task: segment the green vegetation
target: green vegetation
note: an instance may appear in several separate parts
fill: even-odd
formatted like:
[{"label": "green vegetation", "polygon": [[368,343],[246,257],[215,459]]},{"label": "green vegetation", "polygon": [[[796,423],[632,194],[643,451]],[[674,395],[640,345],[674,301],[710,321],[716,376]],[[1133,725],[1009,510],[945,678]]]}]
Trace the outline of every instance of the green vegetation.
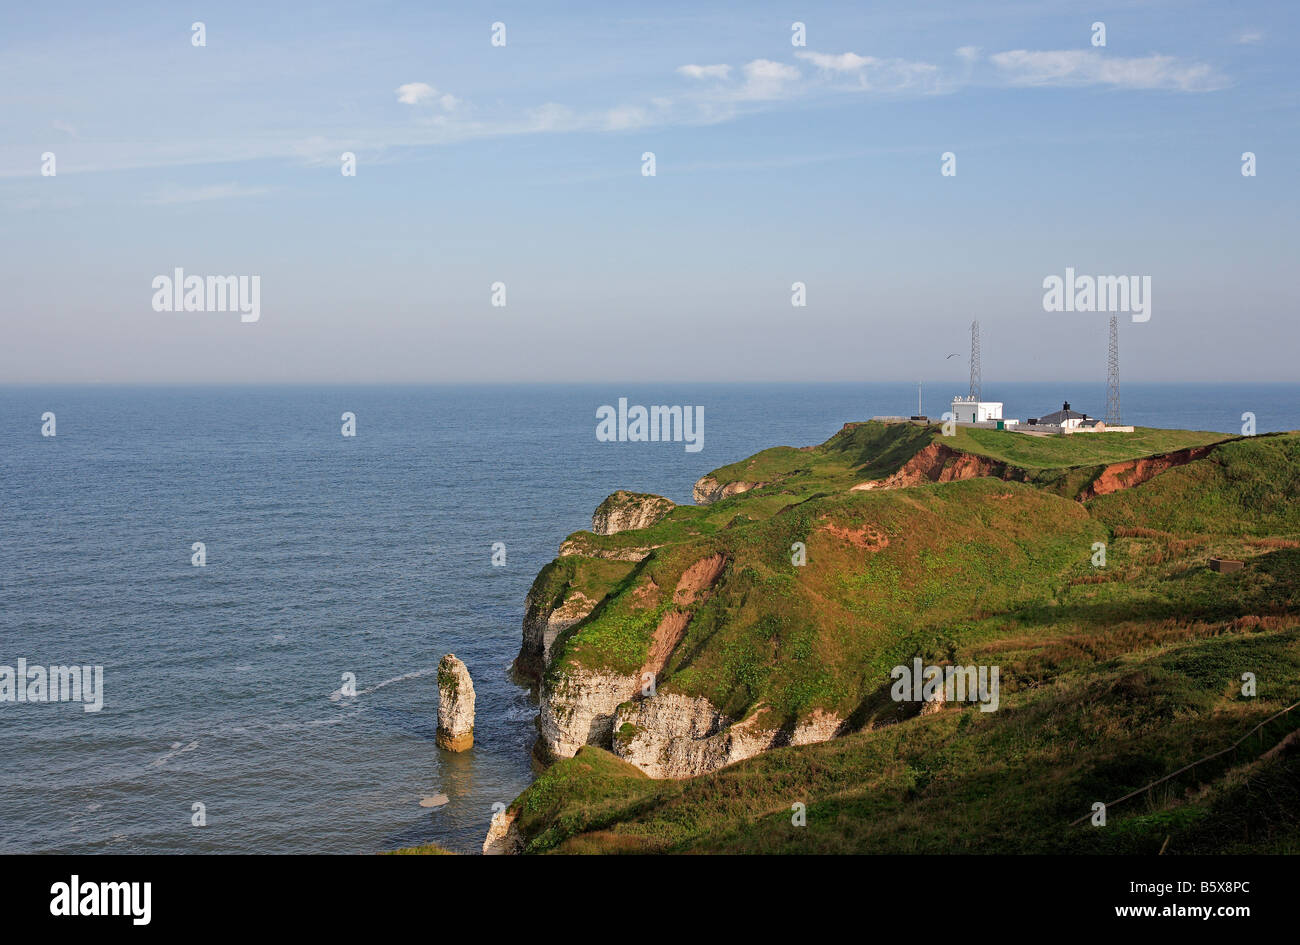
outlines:
[{"label": "green vegetation", "polygon": [[1225,441],[1231,438],[1221,433],[1174,430],[1139,427],[1132,433],[1084,433],[1065,436],[1036,436],[1016,432],[958,426],[955,435],[944,440],[951,448],[984,456],[1025,469],[1044,469],[1107,464]]},{"label": "green vegetation", "polygon": [[[1225,748],[1276,711],[1300,699],[1300,658],[1293,629],[1168,643],[1091,668],[1058,675],[1050,685],[1019,689],[995,714],[971,709],[944,712],[814,745],[779,749],[706,775],[680,782],[623,780],[616,794],[602,783],[598,802],[576,785],[526,834],[529,852],[930,853],[977,852],[1156,853],[1169,837],[1168,853],[1235,851],[1299,852],[1300,751],[1260,764],[1258,757],[1300,723],[1292,713],[1267,726],[1241,748],[1109,810],[1105,829],[1071,822],[1090,813],[1093,801],[1110,802],[1189,763]],[[1229,684],[1243,665],[1260,668],[1261,697],[1245,701]],[[807,805],[807,827],[791,825],[791,804]],[[568,780],[569,758],[546,772],[558,780]],[[1015,665],[1021,673],[1040,668],[1041,653]],[[622,763],[597,748],[580,753]]]},{"label": "green vegetation", "polygon": [[[1050,438],[963,428],[955,438],[939,438],[936,427],[872,424],[850,425],[820,448],[770,450],[711,474],[717,482],[768,483],[710,506],[677,509],[652,528],[601,538],[583,533],[593,548],[658,546],[638,563],[573,556],[558,559],[537,580],[563,590],[580,582],[601,605],[556,641],[550,680],[583,668],[635,673],[646,660],[657,626],[676,609],[690,618],[658,679],[658,691],[705,697],[734,720],[761,713],[764,727],[788,726],[820,709],[850,719],[854,733],[820,744],[780,749],[687,781],[656,781],[597,747],[550,767],[516,802],[529,852],[1157,852],[1300,851],[1300,760],[1295,749],[1260,757],[1300,724],[1300,709],[1269,724],[1236,749],[1109,810],[1106,828],[1070,825],[1097,801],[1111,802],[1233,742],[1300,696],[1300,434],[1231,439],[1214,434],[1156,430]],[[921,718],[888,698],[888,670],[912,659],[1001,667],[1001,707],[994,713],[958,705]],[[855,483],[888,477],[933,441],[1012,466],[1018,474],[892,489],[849,491]],[[1209,454],[1134,486],[1082,502],[1075,499],[1107,464],[1216,442]],[[673,597],[689,567],[718,554],[726,564],[702,601]],[[1243,571],[1218,575],[1206,566],[1212,556],[1244,559]],[[792,827],[790,807],[807,804],[807,827]],[[1258,696],[1241,695],[1243,672],[1256,674]],[[1106,543],[1106,567],[1093,567],[1095,542]],[[793,544],[806,547],[806,565],[792,564]]]},{"label": "green vegetation", "polygon": [[1137,525],[1184,534],[1279,536],[1300,537],[1300,435],[1286,434],[1240,439],[1220,446],[1203,460],[1162,473],[1158,489],[1125,490],[1092,500],[1089,506],[1095,516],[1113,526]]}]

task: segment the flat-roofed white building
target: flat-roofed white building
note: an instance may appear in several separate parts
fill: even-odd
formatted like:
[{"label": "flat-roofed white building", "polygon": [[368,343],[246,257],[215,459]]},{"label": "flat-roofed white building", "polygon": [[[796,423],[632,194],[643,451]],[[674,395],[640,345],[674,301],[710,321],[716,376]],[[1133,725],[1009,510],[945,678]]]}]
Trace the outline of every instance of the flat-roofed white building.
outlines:
[{"label": "flat-roofed white building", "polygon": [[1002,413],[1003,403],[980,401],[972,397],[957,396],[953,398],[951,409],[954,418],[957,422],[972,423],[978,423],[999,420],[1003,419]]}]

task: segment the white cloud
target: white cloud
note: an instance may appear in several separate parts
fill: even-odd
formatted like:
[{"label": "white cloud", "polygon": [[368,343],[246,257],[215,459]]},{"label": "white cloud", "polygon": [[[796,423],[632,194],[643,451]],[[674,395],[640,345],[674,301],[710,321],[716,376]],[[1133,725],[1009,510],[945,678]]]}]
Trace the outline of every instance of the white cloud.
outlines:
[{"label": "white cloud", "polygon": [[938,85],[939,68],[933,64],[897,59],[883,60],[850,52],[839,54],[829,54],[813,52],[796,52],[796,56],[812,63],[828,76],[851,75],[857,79],[854,88],[892,92],[910,89],[934,90]]},{"label": "white cloud", "polygon": [[1260,30],[1244,30],[1238,36],[1236,40],[1237,44],[1254,44],[1262,42],[1264,38],[1264,32]]},{"label": "white cloud", "polygon": [[980,49],[978,46],[967,45],[958,48],[954,51],[957,57],[967,62],[973,62],[979,57]]},{"label": "white cloud", "polygon": [[800,78],[801,74],[797,68],[786,64],[764,59],[757,59],[745,64],[742,68],[746,80],[738,93],[742,99],[759,100],[778,98],[787,94],[787,84]]},{"label": "white cloud", "polygon": [[426,83],[417,82],[402,85],[397,88],[398,101],[404,104],[415,105],[433,98],[437,93],[436,89]]},{"label": "white cloud", "polygon": [[462,103],[451,93],[442,93],[427,83],[418,82],[401,85],[396,89],[398,102],[409,105],[420,105],[430,103],[436,103],[443,111],[450,112]]},{"label": "white cloud", "polygon": [[728,78],[732,67],[726,64],[702,65],[689,64],[678,67],[677,71],[681,74],[691,78],[700,79],[711,78],[724,80]]},{"label": "white cloud", "polygon": [[1208,65],[1197,63],[1183,63],[1171,56],[1155,54],[1137,58],[1108,58],[1093,50],[1026,51],[1014,50],[991,55],[990,60],[1014,85],[1038,86],[1087,85],[1097,84],[1130,89],[1168,89],[1180,91],[1208,91],[1224,87],[1227,82]]},{"label": "white cloud", "polygon": [[829,72],[856,72],[877,61],[872,57],[865,57],[849,52],[836,55],[807,51],[795,52],[796,57],[809,61],[820,69]]}]

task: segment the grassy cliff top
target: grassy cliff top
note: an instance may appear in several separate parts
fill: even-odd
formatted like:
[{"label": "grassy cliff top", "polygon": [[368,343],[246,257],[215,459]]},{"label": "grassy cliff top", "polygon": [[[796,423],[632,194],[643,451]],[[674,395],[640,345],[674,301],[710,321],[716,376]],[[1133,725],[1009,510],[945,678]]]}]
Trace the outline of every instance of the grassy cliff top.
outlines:
[{"label": "grassy cliff top", "polygon": [[[563,598],[567,571],[600,606],[556,641],[551,676],[592,668],[634,673],[643,665],[656,629],[673,609],[690,615],[684,633],[659,676],[659,690],[705,697],[735,720],[760,712],[767,728],[825,710],[848,718],[858,733],[824,744],[779,750],[682,784],[648,781],[582,753],[591,792],[578,788],[543,805],[525,792],[536,818],[526,833],[535,850],[939,850],[959,835],[970,849],[1143,851],[1169,835],[1186,850],[1236,849],[1243,841],[1231,831],[1261,831],[1264,849],[1297,850],[1295,823],[1271,808],[1225,814],[1253,790],[1281,791],[1279,804],[1297,795],[1293,756],[1256,764],[1277,726],[1203,775],[1209,790],[1188,801],[1180,791],[1159,793],[1122,811],[1120,831],[1066,831],[1061,823],[1231,741],[1270,712],[1300,698],[1300,433],[1228,439],[1217,434],[1159,430],[1046,438],[964,428],[948,439],[921,425],[860,424],[812,450],[772,449],[713,473],[732,482],[770,483],[705,507],[679,508],[654,527],[597,540],[653,548],[643,560],[614,563],[582,554],[560,558],[550,571],[551,593]],[[987,714],[966,707],[906,720],[880,694],[890,667],[913,658],[1002,666],[1003,709]],[[892,475],[935,441],[957,454],[996,461],[977,478],[856,492],[851,485]],[[1111,463],[1211,444],[1215,449],[1128,488],[1080,501],[1084,487]],[[692,565],[719,554],[726,561],[705,599],[682,603],[673,592]],[[797,799],[809,804],[809,828],[790,833],[788,805]],[[1206,565],[1216,555],[1246,561],[1238,574],[1216,574]],[[1259,679],[1259,698],[1240,697],[1240,675],[1249,670]],[[554,767],[531,792],[569,774],[570,760]],[[1104,568],[1092,563],[1097,541],[1107,546]],[[802,567],[791,561],[796,542],[806,550]]]},{"label": "grassy cliff top", "polygon": [[[850,426],[815,450],[769,450],[730,468],[772,477],[773,483],[706,506],[679,507],[653,527],[600,537],[582,531],[570,537],[570,553],[542,572],[534,588],[555,603],[575,591],[601,603],[591,615],[556,640],[550,678],[581,668],[636,674],[643,666],[657,627],[673,609],[690,614],[687,632],[658,679],[668,690],[706,698],[737,719],[761,704],[787,722],[819,709],[847,714],[857,706],[882,668],[910,655],[942,656],[959,637],[980,634],[1019,609],[1053,605],[1072,581],[1099,577],[1091,563],[1094,542],[1108,542],[1112,569],[1125,562],[1127,542],[1141,542],[1132,529],[1195,531],[1204,547],[1200,565],[1214,552],[1240,548],[1239,537],[1300,537],[1300,437],[1294,434],[1234,440],[1143,485],[1079,503],[1074,496],[1106,467],[1098,458],[1118,460],[1223,441],[1217,434],[1151,430],[1138,434],[1083,434],[1053,439],[962,428],[954,438],[920,425],[869,423]],[[957,482],[923,483],[906,488],[853,491],[865,476],[888,476],[936,441],[959,455],[972,444],[1002,464],[1013,458],[1019,465]],[[713,554],[725,557],[727,567],[705,601],[682,607],[673,594],[687,568]],[[610,561],[595,554],[639,548],[643,561]],[[1044,466],[1052,456],[1091,463],[1067,467]],[[807,563],[792,563],[800,545]]]},{"label": "grassy cliff top", "polygon": [[941,424],[867,422],[846,424],[841,431],[821,445],[805,448],[775,447],[713,471],[707,475],[720,484],[735,482],[758,482],[826,488],[881,478],[893,473],[921,449],[932,442],[1027,469],[1050,469],[1118,462],[1228,440],[1227,434],[1139,427],[1132,433],[1091,433],[1049,436],[958,426],[953,436],[943,436]]},{"label": "grassy cliff top", "polygon": [[1042,469],[1115,463],[1225,441],[1233,438],[1222,433],[1136,427],[1133,433],[1084,433],[1045,436],[1006,431],[958,426],[955,435],[942,440],[952,448],[985,456],[1026,469]]}]

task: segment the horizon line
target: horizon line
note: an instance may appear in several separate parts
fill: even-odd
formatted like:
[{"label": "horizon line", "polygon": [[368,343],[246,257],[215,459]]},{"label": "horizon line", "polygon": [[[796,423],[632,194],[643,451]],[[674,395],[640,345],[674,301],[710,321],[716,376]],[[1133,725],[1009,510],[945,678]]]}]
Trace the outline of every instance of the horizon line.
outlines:
[{"label": "horizon line", "polygon": [[[577,380],[411,380],[238,380],[186,381],[164,380],[74,380],[0,381],[0,389],[55,387],[120,388],[240,388],[271,387],[294,388],[327,387],[544,387],[645,386],[653,385],[680,386],[689,385],[718,387],[733,386],[826,387],[862,386],[915,388],[917,384],[936,386],[947,382],[923,378],[906,380],[695,380],[691,379]],[[1236,385],[1269,386],[1300,386],[1300,380],[1165,380],[1129,381],[1120,388],[1170,386],[1189,386],[1206,387]],[[1053,379],[1042,380],[1010,380],[984,386],[996,391],[998,385],[1090,385],[1105,387],[1105,379]],[[956,382],[957,387],[968,388],[966,382]]]}]

